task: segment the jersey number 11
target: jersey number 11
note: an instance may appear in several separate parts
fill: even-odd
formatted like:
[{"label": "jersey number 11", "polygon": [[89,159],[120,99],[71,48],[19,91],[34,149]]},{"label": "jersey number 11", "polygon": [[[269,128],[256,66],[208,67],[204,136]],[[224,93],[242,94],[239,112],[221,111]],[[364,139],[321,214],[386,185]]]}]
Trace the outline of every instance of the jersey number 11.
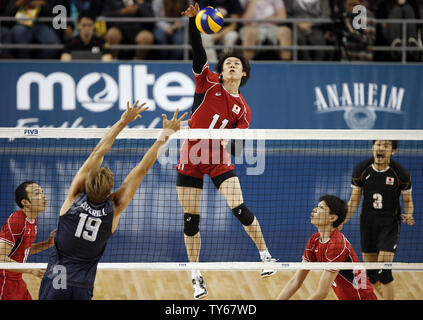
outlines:
[{"label": "jersey number 11", "polygon": [[[218,114],[214,114],[212,120],[212,121],[209,126],[209,129],[214,129],[215,126],[217,122],[220,117],[220,115]],[[218,128],[221,129],[225,128],[227,124],[230,121],[227,119],[223,119],[220,127]]]}]

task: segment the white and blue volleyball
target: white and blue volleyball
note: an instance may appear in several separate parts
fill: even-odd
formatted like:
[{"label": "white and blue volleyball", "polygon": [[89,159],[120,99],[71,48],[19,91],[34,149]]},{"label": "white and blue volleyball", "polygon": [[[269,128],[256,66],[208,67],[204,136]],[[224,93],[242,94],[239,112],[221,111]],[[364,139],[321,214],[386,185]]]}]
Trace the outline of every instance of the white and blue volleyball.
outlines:
[{"label": "white and blue volleyball", "polygon": [[207,34],[211,34],[219,32],[222,28],[224,19],[222,13],[218,10],[210,6],[208,6],[197,13],[195,21],[198,30],[203,33]]}]

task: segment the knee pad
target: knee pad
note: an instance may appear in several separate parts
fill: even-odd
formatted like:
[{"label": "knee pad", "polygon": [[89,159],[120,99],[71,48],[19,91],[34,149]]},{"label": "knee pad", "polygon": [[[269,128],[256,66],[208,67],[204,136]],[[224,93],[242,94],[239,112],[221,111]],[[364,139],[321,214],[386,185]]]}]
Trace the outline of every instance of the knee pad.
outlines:
[{"label": "knee pad", "polygon": [[366,270],[367,276],[370,282],[370,283],[374,284],[378,282],[379,280],[379,270],[373,269],[369,270]]},{"label": "knee pad", "polygon": [[394,280],[392,274],[392,270],[388,269],[383,269],[379,271],[379,281],[384,284],[387,284],[393,281]]},{"label": "knee pad", "polygon": [[188,236],[192,236],[196,235],[199,231],[199,224],[200,216],[201,215],[197,214],[184,213],[184,234]]},{"label": "knee pad", "polygon": [[245,205],[244,203],[233,209],[232,210],[232,211],[235,216],[244,226],[248,226],[252,224],[254,220],[255,216],[251,212]]}]

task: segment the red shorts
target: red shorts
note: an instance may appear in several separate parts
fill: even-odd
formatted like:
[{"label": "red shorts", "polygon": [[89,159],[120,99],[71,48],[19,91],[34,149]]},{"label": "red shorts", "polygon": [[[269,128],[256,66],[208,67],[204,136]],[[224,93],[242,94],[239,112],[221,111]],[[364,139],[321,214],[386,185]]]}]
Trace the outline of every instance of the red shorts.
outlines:
[{"label": "red shorts", "polygon": [[185,140],[184,141],[181,147],[180,154],[180,158],[176,167],[178,172],[183,175],[199,179],[203,179],[203,176],[206,174],[213,178],[235,169],[235,167],[231,162],[230,154],[222,147],[219,140],[200,139],[191,141]]},{"label": "red shorts", "polygon": [[235,167],[232,163],[226,164],[199,164],[195,165],[188,163],[183,163],[179,161],[176,167],[178,172],[184,175],[193,177],[198,179],[202,179],[205,174],[209,175],[210,179],[223,174],[227,172],[235,169]]},{"label": "red shorts", "polygon": [[0,300],[33,300],[27,288],[26,282],[22,279],[11,279],[0,276]]}]

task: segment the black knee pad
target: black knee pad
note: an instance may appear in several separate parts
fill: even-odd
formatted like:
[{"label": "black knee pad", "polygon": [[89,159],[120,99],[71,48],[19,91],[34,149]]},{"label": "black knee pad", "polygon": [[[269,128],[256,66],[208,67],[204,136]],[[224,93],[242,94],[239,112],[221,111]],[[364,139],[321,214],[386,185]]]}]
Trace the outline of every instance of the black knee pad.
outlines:
[{"label": "black knee pad", "polygon": [[252,224],[254,220],[255,216],[251,212],[245,205],[244,203],[233,209],[232,210],[232,211],[235,216],[244,226],[248,226]]},{"label": "black knee pad", "polygon": [[387,284],[393,281],[394,280],[392,274],[392,270],[390,269],[383,269],[379,271],[379,281],[384,284]]},{"label": "black knee pad", "polygon": [[200,216],[201,215],[197,214],[184,213],[184,234],[188,236],[192,236],[196,235],[199,231],[199,224]]},{"label": "black knee pad", "polygon": [[377,283],[379,280],[379,270],[373,269],[369,269],[371,270],[366,270],[367,276],[370,282],[373,284]]}]

